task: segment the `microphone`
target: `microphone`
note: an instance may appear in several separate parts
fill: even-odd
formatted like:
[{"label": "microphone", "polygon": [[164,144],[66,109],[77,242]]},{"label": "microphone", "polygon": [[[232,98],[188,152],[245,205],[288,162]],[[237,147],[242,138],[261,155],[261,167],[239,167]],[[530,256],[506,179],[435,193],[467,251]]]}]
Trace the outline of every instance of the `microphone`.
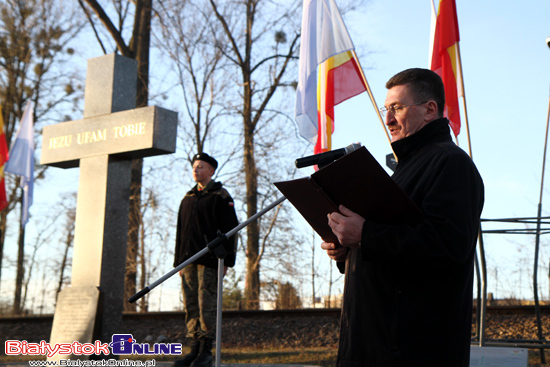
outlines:
[{"label": "microphone", "polygon": [[361,147],[361,143],[355,143],[347,146],[347,147],[321,153],[305,157],[299,158],[295,161],[296,168],[301,168],[314,165],[318,165],[320,168],[328,164]]}]

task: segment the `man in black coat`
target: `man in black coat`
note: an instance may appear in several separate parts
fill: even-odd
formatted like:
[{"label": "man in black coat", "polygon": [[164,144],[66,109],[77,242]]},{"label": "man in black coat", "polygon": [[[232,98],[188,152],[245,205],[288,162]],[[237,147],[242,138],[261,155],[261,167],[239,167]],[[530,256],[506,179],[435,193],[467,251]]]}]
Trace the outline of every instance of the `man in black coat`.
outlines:
[{"label": "man in black coat", "polygon": [[[221,183],[213,181],[212,178],[218,165],[217,161],[206,153],[200,153],[195,155],[192,161],[193,165],[193,177],[197,184],[185,196],[181,202],[178,215],[174,268],[205,248],[208,243],[217,238],[217,231],[225,233],[236,227],[238,223],[233,200],[229,193],[223,188]],[[180,271],[182,278],[182,289],[184,300],[184,310],[186,315],[187,337],[191,339],[191,352],[174,362],[174,367],[207,367],[212,365],[212,348],[215,337],[217,288],[217,276],[218,260],[213,253],[209,252]],[[236,256],[236,240],[234,235],[224,245],[226,253],[224,260],[224,268],[234,267]]]},{"label": "man in black coat", "polygon": [[442,117],[445,103],[444,87],[440,77],[432,71],[423,69],[409,69],[395,75],[385,84],[388,90],[385,107],[381,108],[392,138],[392,147],[399,161],[392,179],[406,192],[422,211],[422,216],[416,223],[385,225],[364,219],[341,205],[339,213],[328,214],[329,224],[344,248],[325,241],[322,246],[331,258],[339,262],[339,267],[345,262],[345,285],[337,367],[359,366],[380,367],[427,367],[432,366],[469,367],[471,334],[474,255],[484,197],[483,182],[470,157],[452,142],[447,119]]}]

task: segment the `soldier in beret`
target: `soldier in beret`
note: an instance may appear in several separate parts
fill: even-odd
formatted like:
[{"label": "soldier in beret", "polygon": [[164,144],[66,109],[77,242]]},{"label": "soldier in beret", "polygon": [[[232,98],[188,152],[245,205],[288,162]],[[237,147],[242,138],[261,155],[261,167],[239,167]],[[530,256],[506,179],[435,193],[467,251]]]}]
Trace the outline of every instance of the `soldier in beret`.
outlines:
[{"label": "soldier in beret", "polygon": [[[214,158],[205,153],[198,153],[193,158],[192,163],[194,180],[197,184],[185,195],[180,205],[177,226],[174,267],[189,259],[217,237],[217,231],[225,233],[237,226],[238,222],[234,207],[234,201],[228,192],[223,188],[221,183],[211,180],[219,163]],[[182,277],[182,289],[184,301],[184,310],[186,315],[187,337],[191,339],[191,352],[174,362],[174,367],[205,367],[213,365],[212,349],[215,336],[216,319],[217,275],[218,260],[213,254],[209,252],[179,272]],[[233,235],[224,245],[227,254],[224,260],[224,270],[235,265],[236,253],[236,239]]]}]

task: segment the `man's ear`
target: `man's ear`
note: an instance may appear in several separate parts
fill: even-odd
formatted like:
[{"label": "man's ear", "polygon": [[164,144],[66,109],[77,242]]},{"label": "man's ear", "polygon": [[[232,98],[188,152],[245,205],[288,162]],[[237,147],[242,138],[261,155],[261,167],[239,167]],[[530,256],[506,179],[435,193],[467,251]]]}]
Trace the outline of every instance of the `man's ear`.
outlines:
[{"label": "man's ear", "polygon": [[439,113],[437,104],[435,101],[431,100],[426,103],[426,105],[427,109],[425,117],[426,121],[430,121],[434,120],[438,118],[438,113]]}]

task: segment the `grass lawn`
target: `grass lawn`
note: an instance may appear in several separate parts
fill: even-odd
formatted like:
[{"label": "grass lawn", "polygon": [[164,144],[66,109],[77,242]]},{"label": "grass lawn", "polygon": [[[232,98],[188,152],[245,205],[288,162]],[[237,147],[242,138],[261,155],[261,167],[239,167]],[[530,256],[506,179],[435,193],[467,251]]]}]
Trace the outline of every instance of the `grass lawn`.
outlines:
[{"label": "grass lawn", "polygon": [[336,366],[336,349],[328,348],[302,349],[280,349],[260,350],[249,348],[251,349],[228,350],[222,349],[222,363],[251,363],[274,364],[297,364],[328,367]]}]

